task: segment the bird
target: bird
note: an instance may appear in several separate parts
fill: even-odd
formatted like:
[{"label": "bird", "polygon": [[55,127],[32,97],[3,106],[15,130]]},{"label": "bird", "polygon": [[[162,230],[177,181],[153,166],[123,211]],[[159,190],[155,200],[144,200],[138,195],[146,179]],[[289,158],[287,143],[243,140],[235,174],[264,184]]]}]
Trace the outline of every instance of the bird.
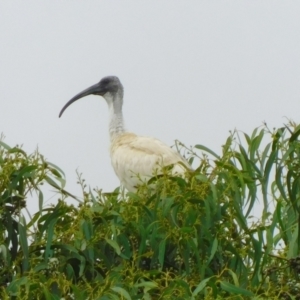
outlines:
[{"label": "bird", "polygon": [[122,186],[130,192],[135,192],[139,185],[147,181],[155,175],[162,173],[162,167],[171,166],[172,175],[184,177],[185,173],[191,168],[187,161],[177,152],[164,143],[157,139],[152,137],[140,136],[126,130],[124,124],[124,120],[122,110],[124,93],[124,89],[118,77],[114,76],[106,76],[97,83],[86,89],[76,95],[66,103],[59,113],[60,118],[64,112],[71,104],[80,99],[89,95],[97,95],[102,97],[106,100],[110,114],[109,121],[110,151],[111,163],[116,174],[119,179]]}]

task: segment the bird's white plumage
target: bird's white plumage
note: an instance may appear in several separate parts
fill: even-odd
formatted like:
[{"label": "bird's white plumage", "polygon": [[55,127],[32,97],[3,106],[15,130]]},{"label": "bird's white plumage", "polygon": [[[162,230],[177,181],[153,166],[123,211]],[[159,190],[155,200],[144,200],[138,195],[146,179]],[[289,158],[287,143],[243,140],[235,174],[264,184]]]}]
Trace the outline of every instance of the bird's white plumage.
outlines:
[{"label": "bird's white plumage", "polygon": [[132,133],[124,132],[113,139],[111,143],[110,153],[111,155],[111,162],[116,174],[120,180],[122,185],[126,187],[127,190],[134,191],[138,185],[149,180],[154,175],[160,173],[163,166],[173,165],[172,174],[185,174],[186,168],[182,164],[189,168],[189,166],[185,160],[176,152],[156,138],[138,136]]}]

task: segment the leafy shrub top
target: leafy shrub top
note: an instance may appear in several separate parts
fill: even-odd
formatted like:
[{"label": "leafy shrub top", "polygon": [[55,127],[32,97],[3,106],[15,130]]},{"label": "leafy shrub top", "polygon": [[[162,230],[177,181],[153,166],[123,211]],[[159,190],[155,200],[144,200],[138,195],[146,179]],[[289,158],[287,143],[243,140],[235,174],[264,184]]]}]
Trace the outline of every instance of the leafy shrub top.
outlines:
[{"label": "leafy shrub top", "polygon": [[[82,187],[83,195],[77,207],[68,203],[65,199],[75,196],[64,190],[65,183],[64,174],[58,167],[47,161],[37,152],[29,156],[19,147],[12,148],[0,142],[0,275],[0,299],[248,299],[298,299],[300,293],[299,220],[300,162],[299,126],[291,122],[288,126],[271,131],[266,127],[254,130],[250,136],[236,132],[231,134],[222,148],[222,154],[218,155],[203,145],[196,145],[192,150],[178,144],[191,163],[198,164],[196,169],[188,173],[186,179],[171,176],[167,167],[162,174],[153,177],[147,184],[141,185],[136,193],[127,193],[118,188],[112,193],[88,189],[80,174],[79,181]],[[45,183],[57,190],[58,203],[49,207],[43,207],[43,194],[40,186]],[[29,194],[36,194],[39,202],[39,209],[27,224],[23,214]],[[262,204],[261,217],[253,223],[253,209],[259,200]]]}]

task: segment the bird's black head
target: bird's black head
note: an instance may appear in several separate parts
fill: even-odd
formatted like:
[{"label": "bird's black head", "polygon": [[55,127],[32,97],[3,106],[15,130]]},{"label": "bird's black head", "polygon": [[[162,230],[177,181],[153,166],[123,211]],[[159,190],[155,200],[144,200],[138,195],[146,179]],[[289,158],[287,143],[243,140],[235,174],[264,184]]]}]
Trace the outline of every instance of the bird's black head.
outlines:
[{"label": "bird's black head", "polygon": [[109,76],[102,78],[98,83],[86,89],[75,96],[65,104],[65,105],[62,109],[59,115],[60,118],[61,116],[67,107],[77,100],[84,97],[92,94],[106,97],[105,96],[106,93],[109,93],[113,95],[117,93],[120,93],[122,98],[123,96],[123,87],[118,77],[114,76]]},{"label": "bird's black head", "polygon": [[115,94],[116,93],[121,89],[122,89],[122,85],[118,77],[114,76],[108,76],[103,78],[102,78],[98,84],[98,89],[96,88],[95,92],[92,94],[95,94],[103,96],[105,93],[110,92],[111,94]]}]

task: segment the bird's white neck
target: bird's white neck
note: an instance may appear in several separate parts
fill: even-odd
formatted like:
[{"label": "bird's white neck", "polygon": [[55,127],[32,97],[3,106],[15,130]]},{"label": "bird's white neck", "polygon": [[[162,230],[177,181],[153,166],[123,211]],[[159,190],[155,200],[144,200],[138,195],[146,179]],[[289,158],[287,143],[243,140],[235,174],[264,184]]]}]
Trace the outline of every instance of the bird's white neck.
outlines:
[{"label": "bird's white neck", "polygon": [[109,108],[110,117],[109,118],[109,132],[111,141],[117,136],[125,132],[123,116],[122,111],[123,97],[122,93],[117,93],[113,95],[110,93],[106,93],[104,96]]}]

